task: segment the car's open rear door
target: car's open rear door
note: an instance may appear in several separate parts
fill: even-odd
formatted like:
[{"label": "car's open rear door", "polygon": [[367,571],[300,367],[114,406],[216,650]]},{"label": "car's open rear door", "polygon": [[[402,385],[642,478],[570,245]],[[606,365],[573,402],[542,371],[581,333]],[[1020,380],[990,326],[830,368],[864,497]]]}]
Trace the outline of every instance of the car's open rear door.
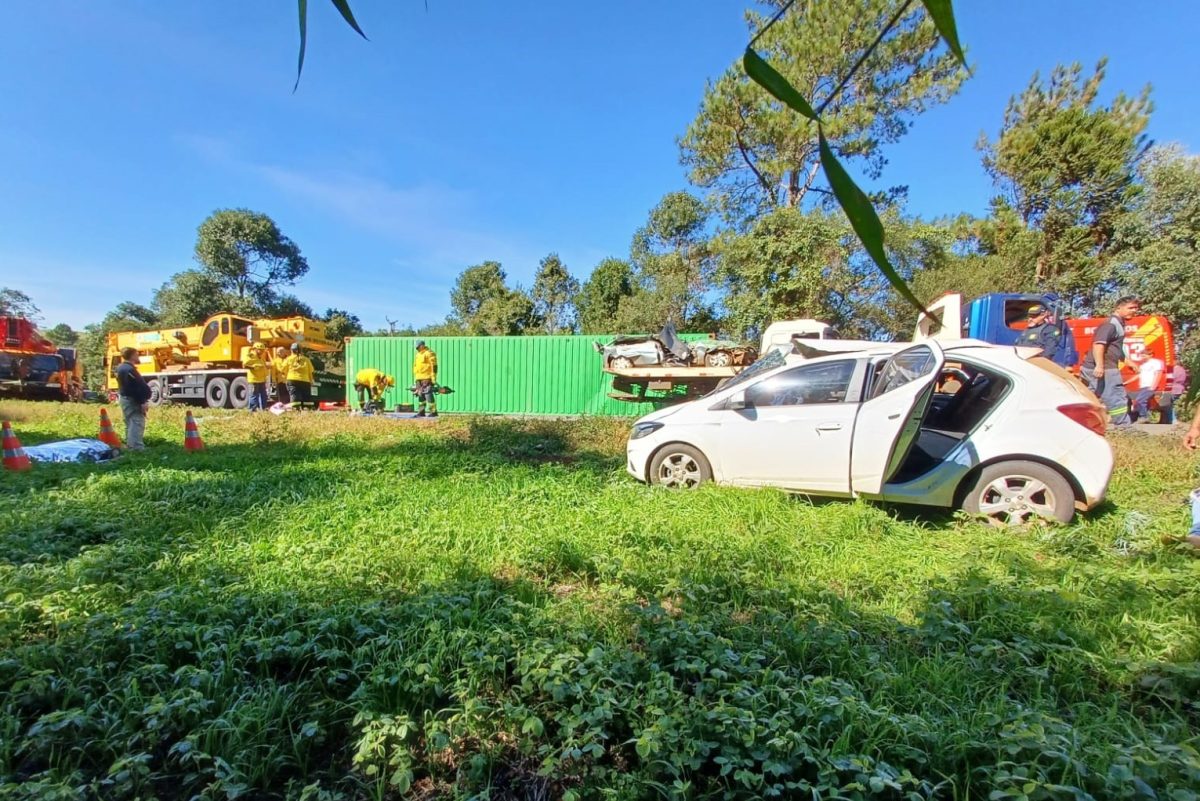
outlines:
[{"label": "car's open rear door", "polygon": [[883,485],[900,467],[917,437],[937,380],[944,364],[943,351],[936,341],[929,340],[897,352],[885,364],[870,390],[870,397],[860,404],[853,434],[851,457],[851,488],[855,494],[880,494]]}]

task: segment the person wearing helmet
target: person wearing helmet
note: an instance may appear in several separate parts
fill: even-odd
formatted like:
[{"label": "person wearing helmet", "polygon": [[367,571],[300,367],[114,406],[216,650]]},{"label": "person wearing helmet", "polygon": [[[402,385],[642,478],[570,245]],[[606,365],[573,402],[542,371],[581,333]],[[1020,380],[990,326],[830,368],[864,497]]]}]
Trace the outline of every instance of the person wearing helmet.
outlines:
[{"label": "person wearing helmet", "polygon": [[286,405],[290,404],[290,397],[288,393],[286,382],[286,362],[290,352],[282,346],[275,349],[274,356],[271,360],[271,375],[272,391],[268,394],[273,394],[278,402]]},{"label": "person wearing helmet", "polygon": [[437,376],[438,366],[436,355],[432,350],[428,348],[423,340],[417,340],[416,345],[416,352],[413,364],[413,375],[415,382],[415,393],[419,399],[417,417],[425,417],[427,404],[429,417],[438,417],[434,388]]},{"label": "person wearing helmet", "polygon": [[243,365],[246,369],[246,377],[249,384],[249,393],[247,407],[251,412],[265,410],[267,406],[267,381],[271,368],[268,355],[263,343],[252,343],[248,349],[248,353],[243,361]]},{"label": "person wearing helmet", "polygon": [[379,370],[372,368],[365,368],[356,372],[354,388],[357,392],[360,405],[364,410],[373,410],[378,411],[383,409],[384,394],[387,389],[395,386],[395,379]]},{"label": "person wearing helmet", "polygon": [[291,355],[284,360],[287,390],[290,397],[290,407],[294,409],[302,409],[311,402],[311,389],[313,378],[313,365],[310,359],[302,353],[299,343],[292,343],[291,348]]}]

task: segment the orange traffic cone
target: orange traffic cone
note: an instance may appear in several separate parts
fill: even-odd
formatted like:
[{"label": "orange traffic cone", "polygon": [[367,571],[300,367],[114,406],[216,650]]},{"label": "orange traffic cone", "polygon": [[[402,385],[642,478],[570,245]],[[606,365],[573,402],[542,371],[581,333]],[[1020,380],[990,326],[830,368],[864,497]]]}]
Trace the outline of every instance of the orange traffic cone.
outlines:
[{"label": "orange traffic cone", "polygon": [[186,413],[184,446],[187,451],[199,451],[204,449],[204,444],[198,431],[197,425],[190,411]]},{"label": "orange traffic cone", "polygon": [[100,408],[100,431],[98,439],[108,445],[112,448],[119,449],[123,447],[121,440],[114,430],[107,414],[106,408]]},{"label": "orange traffic cone", "polygon": [[24,451],[9,422],[4,420],[2,428],[3,465],[5,469],[15,471],[31,470],[31,461]]}]

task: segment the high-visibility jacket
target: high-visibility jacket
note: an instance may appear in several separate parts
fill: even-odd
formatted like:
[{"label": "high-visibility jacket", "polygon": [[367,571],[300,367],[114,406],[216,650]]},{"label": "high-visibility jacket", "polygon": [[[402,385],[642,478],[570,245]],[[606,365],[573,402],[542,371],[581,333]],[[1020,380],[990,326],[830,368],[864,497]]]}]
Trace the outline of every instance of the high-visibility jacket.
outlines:
[{"label": "high-visibility jacket", "polygon": [[414,379],[419,380],[427,379],[430,380],[436,378],[437,368],[437,360],[436,355],[431,349],[427,348],[425,350],[416,352],[413,364],[413,373]]},{"label": "high-visibility jacket", "polygon": [[364,386],[369,388],[372,399],[377,400],[381,399],[388,386],[390,380],[395,383],[391,377],[379,370],[372,368],[365,368],[356,372],[355,381],[356,386]]},{"label": "high-visibility jacket", "polygon": [[272,365],[264,357],[260,351],[255,350],[250,352],[244,362],[244,366],[246,369],[246,377],[249,382],[254,384],[265,383]]},{"label": "high-visibility jacket", "polygon": [[312,383],[313,377],[313,366],[311,360],[302,354],[297,353],[291,355],[284,360],[284,366],[286,373],[286,381]]},{"label": "high-visibility jacket", "polygon": [[277,385],[286,381],[287,368],[286,365],[288,357],[276,356],[270,360],[271,378]]},{"label": "high-visibility jacket", "polygon": [[357,372],[355,378],[355,383],[367,386],[372,386],[378,382],[386,384],[388,376],[381,371],[374,368],[364,368]]}]

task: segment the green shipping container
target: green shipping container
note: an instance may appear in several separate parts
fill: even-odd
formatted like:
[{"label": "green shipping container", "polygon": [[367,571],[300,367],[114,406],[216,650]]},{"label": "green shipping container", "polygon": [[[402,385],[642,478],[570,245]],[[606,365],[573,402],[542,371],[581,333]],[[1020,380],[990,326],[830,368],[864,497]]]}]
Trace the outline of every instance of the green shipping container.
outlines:
[{"label": "green shipping container", "polygon": [[[612,390],[612,377],[602,371],[601,356],[593,349],[593,341],[609,342],[612,336],[593,336],[424,337],[425,342],[437,355],[439,366],[438,383],[453,389],[453,394],[438,396],[438,409],[445,412],[532,415],[598,415],[636,417],[654,410],[653,404],[618,401],[607,396]],[[412,384],[412,365],[418,337],[353,337],[346,346],[347,402],[356,408],[359,402],[353,388],[355,372],[368,368],[379,369],[396,378],[396,387],[388,390],[385,396],[386,407],[416,402],[409,389]],[[702,339],[703,335],[681,335],[681,339]]]}]

